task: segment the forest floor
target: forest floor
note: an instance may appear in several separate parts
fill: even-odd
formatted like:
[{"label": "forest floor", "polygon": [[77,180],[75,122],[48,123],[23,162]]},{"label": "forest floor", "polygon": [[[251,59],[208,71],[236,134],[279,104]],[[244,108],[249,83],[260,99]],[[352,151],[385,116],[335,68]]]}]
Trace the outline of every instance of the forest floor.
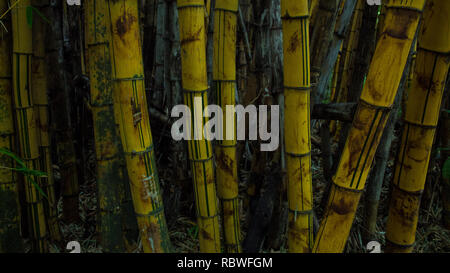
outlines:
[{"label": "forest floor", "polygon": [[[94,174],[95,166],[95,157],[93,152],[89,157],[87,170],[89,174],[85,184],[80,185],[80,206],[79,210],[80,216],[80,222],[68,224],[61,221],[61,229],[64,238],[63,245],[50,244],[50,253],[67,252],[64,245],[70,241],[78,241],[81,245],[82,252],[95,253],[101,253],[102,249],[98,243],[96,229],[96,215],[97,205],[96,186]],[[435,190],[425,191],[422,203],[416,237],[415,253],[435,253],[450,252],[450,231],[441,226],[442,206],[439,181],[439,166],[436,162],[431,169],[432,182],[427,185]],[[169,232],[175,252],[185,253],[198,252],[197,226],[195,217],[193,213],[193,205],[188,202],[181,203],[180,215],[173,220],[169,222]],[[387,218],[389,195],[389,184],[394,165],[394,153],[388,163],[386,178],[382,190],[382,194],[379,209],[379,216],[377,222],[377,240],[383,247],[385,243],[385,223]],[[361,200],[345,251],[349,253],[363,253],[367,251],[363,241],[363,225],[362,227],[364,195]],[[322,164],[320,154],[320,148],[313,145],[312,167],[314,186],[314,193],[321,193],[314,196],[314,205],[318,208],[326,185],[322,170]],[[280,249],[263,249],[262,252],[286,252],[286,240],[284,236]],[[160,181],[170,181],[170,172],[160,172]],[[243,227],[247,227],[246,218],[243,213],[241,219]],[[60,219],[62,216],[62,203],[59,199],[59,207]],[[157,159],[169,155],[163,153],[157,155]],[[246,194],[240,194],[241,204],[242,204]],[[323,212],[319,208],[316,212],[319,217]],[[168,166],[159,166],[161,171]],[[394,143],[392,151],[395,151],[396,142]],[[181,198],[185,200],[192,200],[192,198]],[[29,242],[25,243],[29,249]],[[243,182],[240,187],[245,187]],[[332,147],[336,146],[335,142]]]}]

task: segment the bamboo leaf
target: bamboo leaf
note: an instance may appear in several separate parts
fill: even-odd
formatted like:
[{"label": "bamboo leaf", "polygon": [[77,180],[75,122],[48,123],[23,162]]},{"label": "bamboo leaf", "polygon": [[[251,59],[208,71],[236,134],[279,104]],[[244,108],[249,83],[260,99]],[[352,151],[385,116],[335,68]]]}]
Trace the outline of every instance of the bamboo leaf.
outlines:
[{"label": "bamboo leaf", "polygon": [[28,177],[32,184],[42,196],[48,200],[48,197],[47,196],[42,189],[34,180],[32,177],[33,176],[28,176]]},{"label": "bamboo leaf", "polygon": [[198,226],[194,226],[188,229],[188,233],[191,238],[198,238]]},{"label": "bamboo leaf", "polygon": [[12,152],[6,149],[2,148],[0,148],[0,154],[3,154],[8,156],[15,160],[21,167],[26,169],[26,166],[24,162],[17,156]]},{"label": "bamboo leaf", "polygon": [[26,14],[28,26],[31,28],[32,27],[33,19],[33,7],[31,6],[27,6],[26,9]]},{"label": "bamboo leaf", "polygon": [[46,22],[49,24],[51,24],[51,21],[46,17],[36,8],[32,6],[28,6],[26,10],[27,16],[27,22],[30,28],[31,26],[32,28],[33,20],[33,11]]},{"label": "bamboo leaf", "polygon": [[0,148],[0,154],[2,154],[8,156],[16,161],[20,166],[20,168],[10,168],[11,170],[19,172],[23,174],[27,177],[29,178],[33,185],[38,191],[41,195],[48,199],[47,195],[44,192],[34,180],[32,177],[46,177],[47,173],[37,170],[30,169],[26,167],[25,163],[16,155],[12,152],[6,149],[2,148]]},{"label": "bamboo leaf", "polygon": [[46,22],[50,24],[51,24],[51,21],[40,12],[37,8],[33,7],[31,7],[33,11],[35,11],[39,17],[40,17]]}]

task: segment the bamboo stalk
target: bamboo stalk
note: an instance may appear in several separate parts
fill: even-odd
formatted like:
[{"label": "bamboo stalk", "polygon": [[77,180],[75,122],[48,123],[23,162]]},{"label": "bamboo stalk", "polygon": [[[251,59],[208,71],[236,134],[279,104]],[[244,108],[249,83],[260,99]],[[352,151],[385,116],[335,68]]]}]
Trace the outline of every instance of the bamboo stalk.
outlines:
[{"label": "bamboo stalk", "polygon": [[311,51],[311,79],[313,83],[317,83],[319,79],[321,71],[320,70],[323,61],[326,56],[333,35],[333,31],[335,27],[338,10],[338,1],[334,0],[329,1],[319,0],[316,10],[317,10],[314,17],[315,19],[313,26],[313,29],[311,29],[310,45]]},{"label": "bamboo stalk", "polygon": [[[120,212],[121,214],[122,228],[122,232],[125,249],[123,249],[127,252],[134,252],[138,247],[139,236],[139,232],[136,217],[134,211],[133,199],[131,193],[130,184],[128,180],[128,175],[125,158],[121,153],[120,164],[120,168],[119,173],[123,174],[122,183],[120,183],[118,187],[119,197],[121,208]],[[141,1],[141,8],[145,6],[144,3],[146,1]],[[143,18],[142,14],[145,14],[145,12],[141,12],[141,17]],[[141,33],[146,33],[142,29],[141,27]],[[87,42],[82,43],[87,46]]]},{"label": "bamboo stalk", "polygon": [[[24,252],[24,247],[20,232],[20,208],[18,194],[18,175],[8,168],[14,168],[14,161],[8,156],[0,154],[0,253]],[[5,29],[0,30],[1,37],[0,44],[0,79],[0,148],[14,151],[14,129],[12,103],[12,87],[11,36],[11,17],[8,15],[2,19]],[[0,1],[0,14],[3,14],[8,8],[7,1]]]},{"label": "bamboo stalk", "polygon": [[337,88],[338,80],[341,68],[342,63],[341,60],[341,56],[342,58],[344,47],[343,49],[344,44],[341,44],[341,48],[339,51],[336,62],[334,67],[332,79],[330,85],[330,101],[332,102],[336,102],[338,95]]},{"label": "bamboo stalk", "polygon": [[319,67],[320,69],[319,73],[320,73],[319,79],[316,86],[314,87],[313,91],[315,95],[313,103],[318,103],[327,98],[326,96],[327,84],[333,72],[333,69],[337,59],[339,51],[343,42],[346,37],[354,11],[357,1],[355,0],[343,0],[340,2],[341,6],[341,11],[336,22],[334,33],[330,45],[327,49],[325,57],[321,63],[314,62],[314,67]]},{"label": "bamboo stalk", "polygon": [[365,184],[372,162],[392,105],[394,101],[409,54],[424,4],[425,0],[405,3],[404,1],[394,0],[389,0],[386,6],[386,22],[382,37],[378,43],[360,99],[354,119],[334,177],[325,214],[320,226],[314,245],[313,252],[343,252],[354,218],[361,194]]},{"label": "bamboo stalk", "polygon": [[288,246],[289,252],[310,252],[313,242],[313,212],[311,165],[310,106],[310,91],[311,85],[310,81],[309,34],[309,17],[308,0],[294,1],[282,0],[281,5],[281,12],[283,28],[284,68],[285,122],[285,133],[286,159],[288,178],[288,203],[289,209]]},{"label": "bamboo stalk", "polygon": [[[343,43],[339,52],[337,58],[334,68],[332,77],[331,81],[330,92],[330,102],[336,102],[339,96],[338,89],[338,81],[341,68],[342,61],[341,61],[343,50]],[[340,135],[336,134],[335,134],[337,130],[338,126],[338,121],[334,120],[332,120],[327,127],[329,127],[329,135],[330,133],[333,135],[338,139]]]},{"label": "bamboo stalk", "polygon": [[373,6],[366,5],[362,13],[360,34],[358,36],[357,48],[355,50],[354,70],[350,77],[349,82],[350,82],[348,94],[348,102],[356,102],[359,97],[364,85],[365,77],[376,46],[376,26],[378,15],[378,9]]},{"label": "bamboo stalk", "polygon": [[[170,35],[171,46],[170,55],[170,68],[171,98],[171,105],[177,105],[183,102],[181,87],[181,73],[180,60],[181,50],[179,29],[178,12],[176,3],[174,0],[169,6],[170,29],[169,27]],[[178,149],[179,156],[188,158],[187,157],[184,152],[184,145],[176,144]],[[187,165],[187,159],[185,164]]]},{"label": "bamboo stalk", "polygon": [[120,0],[118,1],[108,1],[108,9],[111,17],[112,74],[114,82],[114,107],[124,150],[134,207],[144,252],[150,253],[161,252],[169,252],[171,249],[165,217],[156,164],[145,90],[143,63],[138,16],[138,0]]},{"label": "bamboo stalk", "polygon": [[156,31],[155,40],[154,42],[155,46],[154,69],[154,89],[152,101],[153,105],[158,105],[164,108],[164,105],[166,93],[164,92],[169,88],[165,84],[165,67],[168,61],[165,57],[168,49],[165,43],[165,38],[167,31],[167,18],[167,2],[164,0],[157,0]]},{"label": "bamboo stalk", "polygon": [[[146,77],[146,85],[150,84],[154,73],[155,73],[154,68],[155,69],[154,65],[156,61],[155,59],[156,47],[156,43],[154,40],[156,35],[157,10],[157,4],[158,0],[141,0],[143,9],[141,13],[144,18],[142,26],[142,33],[141,37],[143,40],[143,45],[144,67],[150,67],[145,69]],[[149,96],[149,101],[153,101],[155,98],[156,92],[152,92]]]},{"label": "bamboo stalk", "polygon": [[[363,223],[364,229],[363,238],[366,243],[376,239],[376,228],[378,212],[378,208],[381,195],[381,192],[386,172],[387,164],[390,158],[391,145],[395,138],[395,126],[399,118],[398,116],[398,112],[401,108],[401,101],[405,92],[407,79],[405,77],[401,82],[393,107],[388,119],[381,139],[375,155],[375,162],[367,182],[367,188],[365,196],[364,213],[364,218]],[[412,59],[408,73],[412,71],[413,61]]]},{"label": "bamboo stalk", "polygon": [[[358,39],[362,22],[363,8],[365,4],[364,1],[358,1],[356,5],[355,9],[351,23],[350,32],[349,32],[346,45],[343,48],[343,52],[342,54],[344,57],[342,68],[342,74],[339,85],[337,93],[336,102],[349,102],[349,89],[351,85],[351,76],[353,73],[353,66],[355,58],[356,49],[358,48]],[[337,132],[341,131],[340,130],[340,126],[339,124]],[[339,135],[339,133],[336,134]]]},{"label": "bamboo stalk", "polygon": [[[242,104],[244,96],[247,91],[247,87],[249,70],[248,60],[252,59],[251,55],[249,42],[248,37],[249,35],[247,31],[246,24],[243,13],[244,13],[244,9],[248,10],[247,6],[248,2],[244,0],[239,0],[238,17],[239,15],[238,21],[238,40],[237,65],[237,103]],[[237,143],[236,162],[237,166],[242,166],[240,165],[247,161],[244,157],[246,142],[242,141]],[[242,209],[245,211],[248,207],[249,195],[245,194],[243,200]],[[241,179],[239,172],[237,176]]]},{"label": "bamboo stalk", "polygon": [[[54,5],[58,7],[58,11],[63,13],[56,18],[60,19],[62,38],[60,45],[61,47],[60,51],[61,55],[60,65],[63,70],[63,77],[64,93],[62,104],[66,104],[66,106],[56,106],[57,109],[69,117],[58,117],[54,119],[63,119],[61,122],[64,126],[55,126],[56,130],[66,131],[63,133],[74,138],[64,138],[59,139],[57,148],[58,154],[64,154],[61,161],[63,162],[63,172],[64,182],[62,191],[63,205],[63,219],[67,222],[75,222],[80,220],[79,213],[79,184],[84,180],[83,169],[78,166],[78,160],[77,156],[83,153],[78,151],[73,139],[76,139],[75,129],[71,128],[75,125],[70,117],[71,113],[70,100],[74,91],[73,87],[69,86],[73,77],[71,59],[66,56],[73,54],[70,43],[74,43],[71,34],[70,20],[68,6],[66,1],[62,1],[61,6]],[[76,175],[69,171],[78,171]],[[63,124],[66,120],[70,124]],[[61,109],[65,107],[67,109]]]},{"label": "bamboo stalk", "polygon": [[310,8],[309,6],[310,20],[310,26],[313,28],[315,24],[317,16],[316,17],[318,9],[320,0],[310,0],[309,2]]},{"label": "bamboo stalk", "polygon": [[[361,94],[365,81],[367,72],[376,46],[376,29],[378,14],[378,8],[369,5],[365,5],[362,17],[362,21],[361,28],[358,40],[358,46],[356,50],[355,63],[354,62],[355,67],[350,80],[351,84],[348,91],[348,102],[356,102]],[[352,123],[345,123],[340,127],[338,146],[333,156],[333,170],[337,170],[338,159],[342,152]]]},{"label": "bamboo stalk", "polygon": [[[60,242],[62,237],[58,222],[57,203],[55,196],[54,181],[50,146],[49,123],[49,107],[47,87],[47,72],[45,60],[45,40],[46,26],[47,22],[43,21],[43,18],[37,17],[33,22],[33,46],[32,69],[32,91],[36,116],[38,127],[37,126],[38,133],[41,170],[47,173],[47,177],[42,178],[43,189],[48,198],[44,201],[44,206],[46,214],[47,224],[50,239],[56,242]],[[33,7],[39,10],[44,1],[36,0],[32,0]]]},{"label": "bamboo stalk", "polygon": [[417,42],[417,37],[414,42],[413,49],[410,53],[410,60],[403,74],[402,79],[394,103],[392,110],[390,114],[381,139],[380,141],[381,145],[378,146],[375,156],[375,163],[371,170],[371,174],[368,179],[365,197],[364,212],[364,218],[363,223],[364,229],[363,238],[366,243],[376,239],[376,228],[378,212],[378,208],[387,165],[390,158],[390,154],[391,146],[395,138],[395,126],[399,118],[398,112],[402,109],[403,98],[404,98],[410,89],[413,76],[416,56]]},{"label": "bamboo stalk", "polygon": [[46,34],[45,45],[46,49],[47,75],[47,86],[51,100],[50,106],[51,118],[50,129],[52,137],[56,143],[55,147],[56,151],[58,164],[60,169],[62,185],[63,207],[63,220],[69,222],[73,222],[79,220],[79,203],[78,196],[79,192],[78,179],[83,179],[79,175],[77,166],[75,150],[73,140],[73,132],[71,118],[69,112],[69,98],[66,72],[64,68],[64,53],[62,24],[63,18],[62,6],[65,2],[42,0],[43,2],[41,10],[46,18],[51,18],[51,24],[47,25],[49,29]]},{"label": "bamboo stalk", "polygon": [[[203,111],[208,102],[207,95],[208,88],[207,79],[206,50],[204,14],[204,0],[177,0],[177,4],[179,16],[180,39],[181,43],[182,81],[184,96],[184,102],[191,110],[191,124],[194,125],[194,119],[200,129],[203,125],[207,122],[207,118],[202,118]],[[192,169],[197,214],[197,218],[199,230],[200,252],[221,252],[216,190],[213,166],[213,154],[211,143],[206,140],[202,130],[198,134],[202,140],[196,140],[192,137],[188,142],[189,157]],[[195,135],[192,129],[191,136]]]},{"label": "bamboo stalk", "polygon": [[[228,105],[235,106],[236,70],[236,41],[238,0],[227,1],[223,0],[215,0],[214,15],[214,34],[213,75],[214,85],[216,89],[216,96],[219,106],[224,110]],[[226,249],[227,253],[237,253],[241,252],[241,238],[240,229],[237,167],[236,150],[237,143],[236,138],[235,126],[228,124],[226,118],[223,123],[223,136],[230,134],[234,136],[232,140],[218,140],[216,144],[216,160],[217,192],[221,203],[222,213],[222,217]],[[230,113],[233,117],[233,124],[235,119],[235,113]]]},{"label": "bamboo stalk", "polygon": [[[241,66],[245,61],[246,66],[253,59],[251,51],[251,48],[249,40],[249,36],[248,27],[249,23],[247,20],[249,16],[250,18],[250,12],[251,8],[249,8],[250,4],[249,2],[245,2],[245,0],[241,0],[239,4],[239,25],[242,37],[242,42],[241,40],[242,46],[242,51],[245,53],[243,57],[247,59],[243,62],[241,62]],[[246,0],[249,1],[251,0]]]},{"label": "bamboo stalk", "polygon": [[[16,119],[20,148],[20,155],[28,169],[41,170],[39,154],[38,133],[36,121],[37,114],[34,108],[34,103],[32,93],[31,70],[33,50],[32,45],[32,30],[30,26],[27,22],[27,7],[31,6],[31,0],[21,0],[12,10],[13,48],[13,69],[14,103],[16,114]],[[27,206],[29,230],[30,237],[32,241],[32,251],[42,253],[47,251],[47,231],[43,201],[43,197],[36,188],[33,182],[42,187],[41,179],[29,176],[24,176],[25,190],[25,194]]]},{"label": "bamboo stalk", "polygon": [[440,108],[450,63],[447,58],[450,51],[450,38],[441,30],[450,28],[450,2],[446,1],[428,0],[425,8],[423,24],[418,36],[418,48],[412,85],[406,101],[403,130],[394,175],[392,192],[386,229],[387,252],[413,252],[415,236],[419,214],[420,199],[424,189],[432,147],[440,112]]},{"label": "bamboo stalk", "polygon": [[[268,7],[270,11],[268,24],[272,27],[269,28],[267,42],[269,43],[268,58],[270,65],[271,74],[269,75],[270,79],[270,84],[271,96],[265,99],[267,105],[279,105],[279,115],[278,119],[280,123],[279,138],[281,139],[279,147],[271,156],[268,166],[276,166],[276,169],[272,171],[273,175],[281,179],[275,179],[275,193],[273,199],[273,207],[272,216],[269,223],[267,235],[265,237],[263,246],[267,249],[280,249],[281,245],[284,241],[284,238],[287,233],[288,219],[288,205],[286,196],[287,188],[286,190],[287,182],[285,173],[286,167],[286,159],[284,137],[284,94],[283,59],[283,40],[281,10],[281,0],[270,0]],[[271,119],[276,117],[269,117]]]},{"label": "bamboo stalk", "polygon": [[[208,0],[206,4],[206,10],[208,17],[204,19],[209,23],[206,25],[207,30],[206,44],[207,56],[207,67],[208,85],[214,89],[215,87],[213,82],[214,80],[213,72],[214,68],[213,66],[214,50],[215,43],[214,39],[215,21],[215,12],[216,0]],[[210,101],[217,101],[216,94],[211,91],[208,97]]]},{"label": "bamboo stalk", "polygon": [[[86,129],[90,127],[91,123],[85,124],[85,118],[88,103],[84,99],[83,93],[88,91],[88,77],[83,77],[80,52],[83,44],[79,37],[85,33],[79,28],[78,24],[82,11],[82,6],[69,6],[67,1],[61,1],[62,7],[62,32],[63,46],[62,51],[64,55],[61,61],[63,69],[64,83],[66,96],[64,101],[67,105],[67,112],[71,117],[67,118],[70,123],[61,127],[55,126],[56,129],[61,128],[65,128],[74,137],[67,140],[63,140],[67,146],[58,152],[58,154],[74,149],[74,155],[69,154],[76,165],[75,169],[78,173],[75,177],[79,180],[74,180],[73,173],[68,173],[72,177],[65,181],[63,189],[63,219],[67,222],[76,222],[80,220],[79,209],[79,203],[80,185],[84,184],[88,153],[86,145],[87,134],[92,132]],[[52,0],[50,4],[58,5]]]},{"label": "bamboo stalk", "polygon": [[113,107],[113,78],[112,49],[110,43],[112,38],[110,30],[111,24],[110,13],[107,0],[88,1],[86,8],[86,17],[88,25],[86,31],[86,36],[88,47],[88,69],[90,76],[91,98],[90,104],[92,108],[97,166],[98,212],[98,228],[101,244],[105,252],[122,252],[124,248],[124,243],[122,239],[122,224],[120,206],[120,184],[124,182],[124,175],[120,172],[122,152],[119,135],[116,128],[115,113]]},{"label": "bamboo stalk", "polygon": [[[166,211],[172,212],[166,215],[166,219],[169,226],[178,220],[181,212],[181,200],[183,186],[188,179],[189,163],[186,151],[187,147],[185,142],[170,139],[170,158],[172,171],[170,185],[165,186],[171,190],[164,192],[163,198]],[[168,83],[168,91],[169,101],[168,105],[169,109],[175,106],[183,103],[181,87],[180,42],[178,20],[178,14],[176,1],[168,3],[168,23],[167,27],[168,33],[167,35],[169,43],[167,52],[168,56],[166,60],[168,67],[167,75]],[[150,116],[156,117],[162,113],[158,113],[150,108]],[[166,122],[171,123],[169,115],[165,115]]]}]

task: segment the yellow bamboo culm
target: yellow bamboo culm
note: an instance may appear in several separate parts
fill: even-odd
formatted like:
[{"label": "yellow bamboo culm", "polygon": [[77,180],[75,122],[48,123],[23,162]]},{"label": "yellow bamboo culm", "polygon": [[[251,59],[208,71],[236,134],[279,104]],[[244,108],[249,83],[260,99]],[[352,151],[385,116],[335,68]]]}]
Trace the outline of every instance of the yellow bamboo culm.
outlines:
[{"label": "yellow bamboo culm", "polygon": [[309,14],[312,15],[316,10],[318,8],[319,0],[309,0]]},{"label": "yellow bamboo culm", "polygon": [[450,65],[449,55],[450,51],[450,37],[447,32],[450,27],[450,1],[428,0],[425,8],[423,21],[418,39],[418,48],[412,84],[406,102],[404,118],[404,125],[395,170],[389,212],[386,229],[387,252],[413,252],[415,237],[419,213],[420,201],[425,184],[432,147],[440,112],[440,107],[445,88],[446,80]]},{"label": "yellow bamboo culm", "polygon": [[[22,0],[11,10],[12,20],[13,42],[13,75],[14,103],[16,114],[16,127],[18,130],[18,134],[20,149],[20,156],[29,169],[40,170],[39,146],[38,139],[38,132],[36,120],[37,113],[35,112],[32,91],[31,71],[33,50],[32,43],[32,29],[27,20],[27,8],[31,6],[31,0]],[[27,205],[29,232],[32,242],[32,252],[47,252],[47,231],[43,201],[43,197],[38,191],[33,183],[33,181],[42,187],[41,181],[38,177],[24,176],[25,190],[25,197]]]},{"label": "yellow bamboo culm", "polygon": [[133,202],[144,252],[149,253],[155,253],[170,252],[171,248],[164,212],[163,204],[156,165],[154,147],[152,137],[145,89],[142,50],[140,35],[138,5],[138,0],[109,0],[108,4],[111,17],[113,79],[114,83],[114,106],[125,156]]},{"label": "yellow bamboo culm", "polygon": [[[216,144],[216,166],[217,188],[218,195],[221,203],[223,225],[226,248],[227,253],[237,253],[241,252],[240,218],[239,211],[238,184],[236,152],[237,143],[235,126],[233,125],[235,121],[235,115],[233,110],[232,113],[226,113],[226,116],[230,115],[230,119],[224,118],[223,125],[223,134],[224,140],[218,140]],[[238,0],[216,0],[214,15],[214,41],[213,74],[218,102],[218,105],[224,110],[228,105],[235,106],[236,76],[236,48]],[[227,134],[234,137],[230,140],[226,138]],[[228,124],[229,119],[233,124]]]},{"label": "yellow bamboo culm", "polygon": [[[54,241],[57,242],[62,240],[61,234],[58,221],[57,204],[55,197],[53,172],[50,148],[49,123],[49,108],[47,88],[47,75],[45,59],[45,43],[46,23],[42,18],[38,17],[33,20],[33,47],[32,70],[32,91],[36,116],[38,127],[38,134],[41,170],[47,173],[47,177],[42,178],[43,189],[48,198],[44,200],[44,204],[48,226],[49,237]],[[39,8],[46,1],[38,0],[33,0],[32,3],[35,8]]]},{"label": "yellow bamboo culm", "polygon": [[313,252],[342,252],[345,247],[361,194],[364,188],[369,171],[391,108],[393,104],[409,54],[421,15],[425,0],[414,1],[388,0],[386,6],[386,17],[384,27],[376,48],[360,98],[354,119],[334,177],[325,214],[320,226],[314,245]]},{"label": "yellow bamboo culm", "polygon": [[310,110],[310,61],[309,38],[309,13],[307,0],[296,1],[282,0],[281,5],[284,57],[284,84],[285,106],[285,138],[288,181],[288,198],[289,214],[288,237],[288,252],[310,252],[313,242],[313,212],[311,162]]},{"label": "yellow bamboo culm", "polygon": [[212,5],[212,1],[210,0],[205,0],[205,20],[207,23],[206,27],[208,26],[209,22],[209,17],[211,13],[211,10],[216,7],[213,7]]},{"label": "yellow bamboo culm", "polygon": [[105,252],[122,252],[124,248],[122,237],[122,223],[120,207],[120,189],[124,182],[122,170],[122,154],[119,134],[116,127],[116,119],[113,104],[112,54],[111,37],[111,24],[110,13],[107,0],[87,1],[85,13],[87,22],[86,33],[86,42],[88,50],[87,68],[90,78],[90,102],[94,123],[94,133],[97,168],[97,183],[99,214],[97,227],[100,237],[100,242]]},{"label": "yellow bamboo culm", "polygon": [[[14,166],[12,159],[6,155],[0,154],[0,166],[5,168],[0,168],[0,253],[14,253],[23,252],[23,246],[22,239],[20,235],[20,208],[18,198],[18,178],[14,171],[6,168],[13,168]],[[14,129],[12,103],[12,73],[11,52],[10,13],[1,20],[6,29],[0,29],[0,33],[1,37],[0,42],[0,70],[0,148],[10,151],[14,151]],[[3,14],[8,8],[7,1],[0,1],[0,14]]]},{"label": "yellow bamboo culm", "polygon": [[[207,104],[207,93],[208,89],[206,63],[206,47],[204,13],[204,0],[177,0],[177,4],[179,16],[179,23],[181,47],[182,79],[184,103],[188,106],[191,112],[191,125],[198,130],[191,130],[191,140],[188,141],[188,152],[191,163],[199,233],[200,252],[209,253],[219,253],[221,249],[216,190],[213,165],[213,154],[211,142],[206,140],[202,128],[209,119],[203,118],[203,111]],[[193,137],[198,135],[197,140]]]}]

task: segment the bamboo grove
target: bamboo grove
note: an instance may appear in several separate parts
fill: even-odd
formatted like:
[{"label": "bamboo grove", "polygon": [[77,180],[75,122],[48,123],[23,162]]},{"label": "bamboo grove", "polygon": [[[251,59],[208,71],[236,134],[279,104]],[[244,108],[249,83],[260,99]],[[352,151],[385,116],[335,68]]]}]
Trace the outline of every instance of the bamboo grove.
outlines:
[{"label": "bamboo grove", "polygon": [[182,252],[220,253],[265,252],[314,253],[369,252],[373,241],[380,242],[382,252],[450,252],[450,181],[449,134],[450,2],[438,0],[384,0],[379,6],[360,0],[90,0],[74,6],[71,1],[29,0],[0,0],[0,253],[32,253],[67,252],[66,243],[74,240],[81,243],[81,252],[130,253],[159,253]]}]

